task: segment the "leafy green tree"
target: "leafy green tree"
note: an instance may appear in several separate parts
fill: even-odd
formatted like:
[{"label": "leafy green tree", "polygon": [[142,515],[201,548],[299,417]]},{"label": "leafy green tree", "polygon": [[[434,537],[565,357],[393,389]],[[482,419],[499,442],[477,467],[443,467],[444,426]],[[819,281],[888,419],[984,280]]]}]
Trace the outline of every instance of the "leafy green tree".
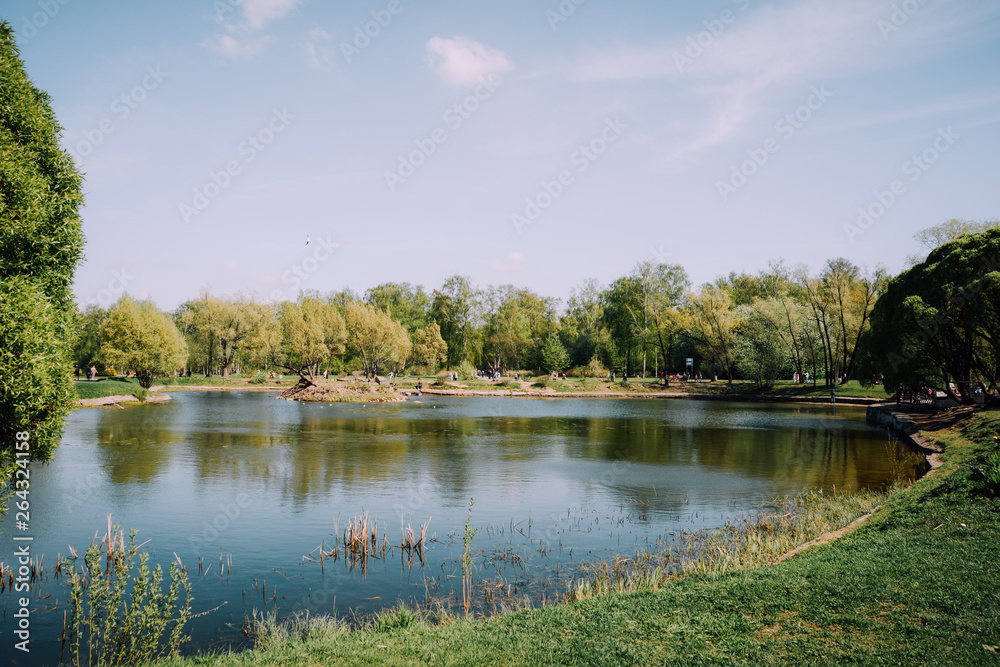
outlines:
[{"label": "leafy green tree", "polygon": [[697,342],[701,353],[711,363],[713,367],[722,371],[730,384],[734,379],[737,357],[737,333],[742,323],[742,315],[733,307],[729,289],[724,286],[705,285],[698,294],[690,296],[685,311],[686,321],[690,334]]},{"label": "leafy green tree", "polygon": [[97,305],[91,305],[82,313],[78,313],[76,317],[76,335],[74,344],[72,348],[72,357],[75,364],[81,368],[87,368],[100,362],[99,358],[100,352],[100,327],[107,315],[107,311]]},{"label": "leafy green tree", "polygon": [[855,374],[857,362],[857,345],[862,335],[867,328],[871,310],[884,287],[886,279],[884,271],[879,269],[868,275],[863,274],[858,267],[842,258],[827,261],[822,273],[814,278],[807,275],[804,268],[799,269],[797,279],[799,289],[809,309],[809,315],[815,338],[819,340],[822,351],[822,364],[826,384],[832,386],[839,381],[846,382]]},{"label": "leafy green tree", "polygon": [[758,389],[764,391],[772,389],[777,379],[788,373],[790,365],[786,350],[777,331],[765,317],[752,305],[743,305],[736,308],[741,321],[740,329],[735,344],[736,367],[744,378],[752,380]]},{"label": "leafy green tree", "polygon": [[494,370],[539,367],[541,351],[549,334],[558,328],[556,313],[556,299],[542,297],[530,290],[509,285],[491,287],[483,292],[481,301],[485,323],[482,330],[483,361]]},{"label": "leafy green tree", "polygon": [[417,332],[415,337],[416,341],[413,346],[413,357],[416,363],[429,366],[433,372],[442,364],[447,361],[447,346],[441,335],[439,326],[435,323],[431,323]]},{"label": "leafy green tree", "polygon": [[366,375],[370,377],[377,376],[386,365],[395,362],[404,367],[412,346],[409,337],[401,324],[379,309],[371,305],[357,302],[347,305],[346,321],[349,347],[357,350],[362,359]]},{"label": "leafy green tree", "polygon": [[916,389],[926,384],[965,404],[974,403],[973,389],[980,382],[990,395],[1000,390],[1000,236],[1000,227],[976,234],[964,235],[932,251],[926,260],[891,280],[872,312],[870,329],[863,337],[865,379],[882,374],[887,393]]},{"label": "leafy green tree", "polygon": [[[316,376],[320,374],[320,366],[332,356],[342,354],[347,337],[345,322],[334,304],[314,296],[302,294],[296,303],[286,302],[282,304],[279,318],[282,342],[281,353],[271,360],[274,366],[299,374],[301,387],[314,385]],[[349,308],[354,304],[348,303]]]},{"label": "leafy green tree", "polygon": [[[624,370],[630,375],[634,374],[633,358],[637,349],[641,349],[645,340],[646,331],[645,324],[646,309],[642,279],[634,274],[617,279],[602,296],[603,304],[603,322],[607,329],[624,366]],[[619,371],[618,364],[612,362],[611,367]]]},{"label": "leafy green tree", "polygon": [[556,333],[551,333],[547,339],[542,352],[543,366],[547,372],[559,372],[567,368],[570,362],[569,356]]},{"label": "leafy green tree", "polygon": [[[690,288],[690,282],[683,267],[676,264],[656,264],[649,261],[638,265],[633,273],[641,282],[643,290],[643,299],[644,357],[643,376],[646,370],[645,345],[654,339],[664,362],[664,371],[667,375],[672,372],[675,339],[682,331],[682,321],[678,309],[682,304],[686,293]],[[653,368],[658,368],[658,359]]]},{"label": "leafy green tree", "polygon": [[182,367],[187,358],[187,347],[180,333],[169,316],[159,311],[151,300],[137,302],[126,294],[110,309],[100,328],[101,356],[105,364],[120,370],[134,371],[142,387],[149,389],[155,377],[168,374]]},{"label": "leafy green tree", "polygon": [[244,298],[228,299],[214,297],[206,292],[198,303],[194,319],[194,327],[207,353],[206,374],[210,375],[213,369],[213,361],[219,365],[224,378],[228,378],[240,353],[251,351],[261,341],[256,334],[267,316],[267,307]]},{"label": "leafy green tree", "polygon": [[453,276],[446,281],[440,290],[434,290],[430,314],[430,318],[440,326],[442,336],[448,347],[448,365],[455,367],[464,360],[476,362],[477,325],[480,303],[480,293],[466,276]]},{"label": "leafy green tree", "polygon": [[366,291],[365,296],[365,302],[375,306],[395,320],[399,321],[408,332],[413,333],[424,328],[427,324],[430,307],[430,299],[421,286],[414,287],[407,282],[401,283],[390,283],[381,284]]},{"label": "leafy green tree", "polygon": [[[914,235],[914,239],[923,246],[927,252],[964,235],[980,233],[992,228],[1000,227],[1000,219],[973,221],[958,218],[954,218],[937,225],[922,229]],[[908,262],[911,267],[920,263],[926,259],[926,254],[912,255],[907,257]]]},{"label": "leafy green tree", "polygon": [[601,340],[607,334],[602,328],[603,305],[601,298],[602,290],[598,280],[591,278],[572,290],[567,301],[565,312],[560,322],[563,335],[569,340],[568,348],[571,358],[571,365],[580,366],[586,365],[594,358]]},{"label": "leafy green tree", "polygon": [[73,341],[75,307],[71,291],[73,273],[82,254],[83,241],[79,213],[82,202],[82,178],[68,153],[59,147],[60,127],[51,108],[49,96],[30,83],[16,46],[13,32],[8,22],[0,22],[0,217],[0,479],[6,478],[7,465],[13,458],[16,432],[29,432],[31,458],[48,460],[61,435],[63,421],[72,404],[70,347]]}]

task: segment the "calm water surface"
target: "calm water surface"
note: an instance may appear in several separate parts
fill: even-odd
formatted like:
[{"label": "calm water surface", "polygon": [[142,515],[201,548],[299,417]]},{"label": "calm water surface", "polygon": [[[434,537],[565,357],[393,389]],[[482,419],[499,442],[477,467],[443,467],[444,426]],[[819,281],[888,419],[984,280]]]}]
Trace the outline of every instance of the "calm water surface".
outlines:
[{"label": "calm water surface", "polygon": [[[273,395],[247,392],[176,392],[169,403],[127,409],[99,408],[74,410],[53,463],[31,469],[33,553],[44,553],[47,572],[71,544],[82,552],[96,531],[106,527],[108,514],[124,528],[135,528],[165,567],[177,553],[194,579],[194,612],[223,607],[199,619],[187,650],[243,645],[242,621],[256,610],[368,613],[406,602],[454,596],[469,499],[473,497],[477,578],[516,584],[521,594],[561,589],[580,563],[646,548],[681,532],[714,527],[777,496],[812,488],[880,488],[890,473],[885,433],[864,424],[864,409],[843,406],[743,404],[690,401],[587,399],[424,398],[393,405],[314,405],[276,400]],[[398,545],[401,519],[416,526],[430,520],[424,563],[397,552],[357,569],[344,560],[306,561],[322,542],[331,546],[349,519],[367,511]],[[51,578],[32,593],[38,601],[32,620],[32,654],[9,664],[58,664],[62,613],[49,611],[66,600],[66,589]],[[14,600],[6,594],[5,635],[9,638]],[[4,543],[11,546],[12,514],[3,524]],[[219,555],[233,568],[220,576]]]}]

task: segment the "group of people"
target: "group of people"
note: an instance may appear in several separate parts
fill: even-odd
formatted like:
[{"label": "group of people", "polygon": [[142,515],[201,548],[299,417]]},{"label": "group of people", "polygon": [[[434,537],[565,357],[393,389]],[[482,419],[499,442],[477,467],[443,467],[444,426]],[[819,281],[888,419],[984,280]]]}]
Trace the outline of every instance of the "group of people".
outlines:
[{"label": "group of people", "polygon": [[[89,380],[96,378],[97,372],[97,368],[93,365],[86,369],[85,368],[86,375],[86,379]],[[81,370],[79,364],[74,369],[75,378],[79,379],[81,374]]]}]

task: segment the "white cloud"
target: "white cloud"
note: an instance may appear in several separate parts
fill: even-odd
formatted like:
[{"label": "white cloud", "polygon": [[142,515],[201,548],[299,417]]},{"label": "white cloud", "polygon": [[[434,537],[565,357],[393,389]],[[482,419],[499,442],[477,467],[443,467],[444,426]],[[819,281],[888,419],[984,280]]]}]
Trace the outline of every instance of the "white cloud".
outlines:
[{"label": "white cloud", "polygon": [[472,86],[478,84],[483,77],[512,70],[513,66],[505,52],[490,49],[479,43],[465,37],[457,37],[450,39],[436,37],[427,42],[428,62],[446,84],[458,86]]},{"label": "white cloud", "polygon": [[494,260],[489,265],[492,270],[506,273],[517,272],[521,270],[526,262],[526,258],[519,252],[514,252],[500,259]]},{"label": "white cloud", "polygon": [[241,0],[240,5],[243,11],[245,27],[250,31],[258,31],[271,21],[283,18],[298,4],[300,0]]},{"label": "white cloud", "polygon": [[[207,47],[229,59],[251,58],[260,54],[271,39],[268,35],[253,39],[249,36],[260,31],[269,23],[285,16],[298,5],[301,0],[230,0],[242,11],[242,17],[238,22],[226,21],[226,17],[220,14],[217,18],[217,22],[225,22],[225,28],[228,34],[216,35],[205,43]],[[223,5],[229,11],[233,11],[228,5]]]},{"label": "white cloud", "polygon": [[252,58],[260,54],[271,40],[267,35],[254,39],[239,40],[229,35],[218,35],[205,43],[209,48],[227,58],[232,59]]},{"label": "white cloud", "polygon": [[865,60],[871,48],[882,44],[883,40],[875,26],[883,8],[858,0],[810,0],[778,8],[766,6],[747,14],[738,14],[717,38],[706,32],[704,26],[694,26],[689,34],[684,34],[670,43],[646,48],[620,48],[594,52],[575,66],[570,76],[577,81],[600,81],[647,78],[719,78],[736,77],[752,80],[758,87],[805,72],[852,66]]},{"label": "white cloud", "polygon": [[711,148],[739,137],[748,123],[769,107],[767,95],[807,83],[815,84],[860,67],[885,67],[884,59],[876,57],[876,49],[884,49],[883,38],[875,26],[885,7],[863,0],[808,0],[776,8],[768,5],[743,13],[734,10],[735,18],[718,37],[705,32],[704,26],[695,26],[692,31],[667,43],[643,49],[620,48],[590,53],[568,72],[569,78],[582,82],[636,79],[667,79],[675,82],[681,94],[691,97],[691,109],[697,109],[697,118],[686,123],[682,134],[693,138],[674,152],[671,158]]},{"label": "white cloud", "polygon": [[328,70],[333,69],[336,61],[336,50],[332,45],[333,37],[320,27],[316,27],[308,31],[309,41],[304,42],[302,46],[306,53],[309,66],[315,68]]}]

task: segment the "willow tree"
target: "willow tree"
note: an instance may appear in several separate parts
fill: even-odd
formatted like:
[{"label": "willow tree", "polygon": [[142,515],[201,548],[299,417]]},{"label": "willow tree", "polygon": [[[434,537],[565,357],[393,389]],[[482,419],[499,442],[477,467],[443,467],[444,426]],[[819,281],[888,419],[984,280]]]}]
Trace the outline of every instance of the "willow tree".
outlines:
[{"label": "willow tree", "polygon": [[49,95],[36,88],[27,77],[9,23],[0,22],[0,217],[0,464],[5,470],[13,457],[17,433],[27,433],[31,458],[47,461],[60,438],[64,419],[72,404],[70,349],[73,337],[75,308],[71,288],[73,273],[82,254],[83,240],[79,212],[82,202],[82,178],[68,153],[59,147],[60,127],[51,108]]},{"label": "willow tree", "polygon": [[416,362],[428,366],[435,372],[436,368],[447,361],[447,345],[441,336],[440,327],[435,323],[430,323],[424,328],[417,331],[415,335],[415,342],[413,348],[413,356]]},{"label": "willow tree", "polygon": [[413,346],[403,326],[383,311],[369,304],[355,302],[348,304],[346,311],[346,321],[348,332],[348,345],[359,353],[364,366],[366,375],[370,377],[377,376],[380,370],[389,363],[396,362],[404,364]]},{"label": "willow tree", "polygon": [[187,359],[187,346],[171,317],[159,311],[151,300],[137,302],[126,294],[110,309],[100,327],[101,352],[100,356],[105,365],[121,370],[134,372],[141,386],[148,389],[155,377],[169,374],[183,366]]},{"label": "willow tree", "polygon": [[323,363],[332,357],[343,353],[346,336],[345,323],[334,304],[316,297],[302,295],[296,303],[288,302],[282,304],[279,318],[283,344],[280,357],[272,361],[274,366],[286,369],[299,375],[301,387],[313,385]]},{"label": "willow tree", "polygon": [[737,335],[744,316],[733,307],[731,294],[725,286],[717,285],[704,285],[698,294],[690,295],[685,309],[686,321],[691,336],[695,341],[700,352],[717,369],[722,371],[729,383],[733,382],[737,359]]}]

